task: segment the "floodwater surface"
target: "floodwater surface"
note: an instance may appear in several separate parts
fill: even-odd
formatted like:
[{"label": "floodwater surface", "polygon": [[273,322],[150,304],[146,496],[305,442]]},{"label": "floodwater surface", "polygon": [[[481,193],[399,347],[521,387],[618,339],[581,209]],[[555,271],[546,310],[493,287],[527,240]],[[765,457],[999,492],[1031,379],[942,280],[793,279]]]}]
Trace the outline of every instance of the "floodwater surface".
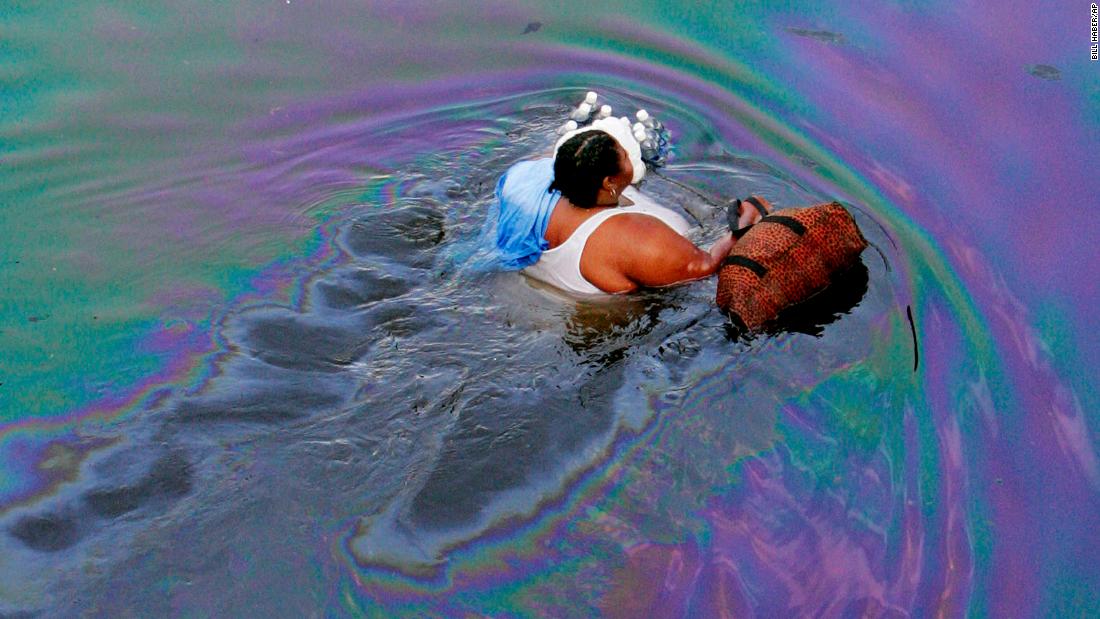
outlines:
[{"label": "floodwater surface", "polygon": [[[422,616],[611,617],[810,616],[1100,616],[1100,464],[1097,459],[1098,226],[1092,212],[1100,187],[1100,70],[1088,57],[1088,7],[855,4],[703,7],[691,2],[609,3],[565,10],[549,3],[287,2],[154,7],[146,3],[6,4],[0,14],[0,515],[0,616]],[[698,223],[694,239],[707,244],[722,233],[727,200],[759,193],[781,208],[837,199],[848,205],[870,241],[850,292],[835,291],[826,308],[756,338],[739,338],[713,303],[714,279],[620,298],[573,300],[516,273],[486,272],[478,242],[498,176],[510,163],[546,152],[572,106],[592,88],[623,114],[647,108],[673,131],[674,154],[642,188]]]}]

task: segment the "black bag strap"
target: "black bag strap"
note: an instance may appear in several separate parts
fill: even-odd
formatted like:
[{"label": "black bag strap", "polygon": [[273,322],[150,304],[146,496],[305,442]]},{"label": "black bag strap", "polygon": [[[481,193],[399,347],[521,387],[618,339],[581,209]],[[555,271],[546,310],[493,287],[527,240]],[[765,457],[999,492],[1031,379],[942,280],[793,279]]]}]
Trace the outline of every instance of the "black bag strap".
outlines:
[{"label": "black bag strap", "polygon": [[[737,199],[731,203],[727,209],[727,223],[735,239],[739,239],[745,235],[754,224],[751,224],[743,228],[736,228],[740,214],[740,210],[743,200]],[[767,218],[769,214],[767,210],[758,198],[754,196],[750,196],[744,200],[755,208],[763,218]]]},{"label": "black bag strap", "polygon": [[805,234],[806,230],[805,226],[800,222],[792,217],[780,215],[769,215],[760,220],[758,223],[765,223],[763,222],[776,223],[786,227],[798,235],[801,236]]},{"label": "black bag strap", "polygon": [[770,214],[764,206],[756,196],[751,196],[745,200],[755,207],[762,217],[766,217]]},{"label": "black bag strap", "polygon": [[[737,227],[741,202],[741,199],[736,199],[727,206],[727,223],[730,230],[734,234],[735,238],[740,238],[745,232],[740,232]],[[743,230],[747,231],[748,227]]]},{"label": "black bag strap", "polygon": [[768,270],[765,266],[754,260],[745,256],[739,255],[729,255],[722,262],[722,266],[733,265],[745,267],[755,273],[759,278],[763,278],[766,274]]}]

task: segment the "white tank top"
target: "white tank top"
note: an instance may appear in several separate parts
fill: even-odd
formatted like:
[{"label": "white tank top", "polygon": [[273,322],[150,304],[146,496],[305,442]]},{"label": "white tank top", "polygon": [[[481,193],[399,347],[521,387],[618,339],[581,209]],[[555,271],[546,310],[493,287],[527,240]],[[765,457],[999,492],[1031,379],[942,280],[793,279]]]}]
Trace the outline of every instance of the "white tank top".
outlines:
[{"label": "white tank top", "polygon": [[602,223],[613,216],[629,213],[639,213],[655,217],[683,236],[692,227],[682,216],[668,208],[660,205],[631,186],[623,191],[623,196],[633,201],[635,205],[608,209],[595,214],[585,221],[559,246],[543,252],[537,262],[523,270],[527,275],[571,293],[596,294],[606,294],[582,276],[580,266],[581,258],[588,239]]}]

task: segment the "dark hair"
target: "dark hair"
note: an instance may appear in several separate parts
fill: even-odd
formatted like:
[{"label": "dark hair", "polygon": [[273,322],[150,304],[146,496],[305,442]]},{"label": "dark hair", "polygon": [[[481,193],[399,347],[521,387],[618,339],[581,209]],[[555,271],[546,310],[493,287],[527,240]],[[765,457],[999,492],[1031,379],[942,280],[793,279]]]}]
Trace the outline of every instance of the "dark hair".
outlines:
[{"label": "dark hair", "polygon": [[577,134],[565,142],[558,151],[554,163],[554,179],[548,191],[559,191],[573,204],[579,207],[588,208],[595,206],[598,193],[605,177],[614,176],[621,172],[617,141],[607,133],[597,130],[591,130]]}]

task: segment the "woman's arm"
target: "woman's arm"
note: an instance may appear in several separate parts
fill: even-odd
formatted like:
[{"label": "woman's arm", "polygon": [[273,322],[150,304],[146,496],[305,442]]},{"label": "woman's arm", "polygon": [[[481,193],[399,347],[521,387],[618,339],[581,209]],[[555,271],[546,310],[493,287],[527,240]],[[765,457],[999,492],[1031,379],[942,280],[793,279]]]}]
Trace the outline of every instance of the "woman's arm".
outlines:
[{"label": "woman's arm", "polygon": [[635,233],[626,238],[632,238],[622,256],[622,269],[625,276],[640,286],[652,287],[667,286],[710,276],[715,273],[736,242],[730,233],[723,235],[706,252],[661,222],[648,217],[651,221],[636,227]]},{"label": "woman's arm", "polygon": [[638,288],[666,286],[709,276],[717,270],[735,243],[731,234],[725,234],[706,251],[699,248],[657,218],[641,214],[624,214],[609,219],[597,229],[589,239],[581,264],[582,275],[600,289],[611,292],[628,292]]}]

